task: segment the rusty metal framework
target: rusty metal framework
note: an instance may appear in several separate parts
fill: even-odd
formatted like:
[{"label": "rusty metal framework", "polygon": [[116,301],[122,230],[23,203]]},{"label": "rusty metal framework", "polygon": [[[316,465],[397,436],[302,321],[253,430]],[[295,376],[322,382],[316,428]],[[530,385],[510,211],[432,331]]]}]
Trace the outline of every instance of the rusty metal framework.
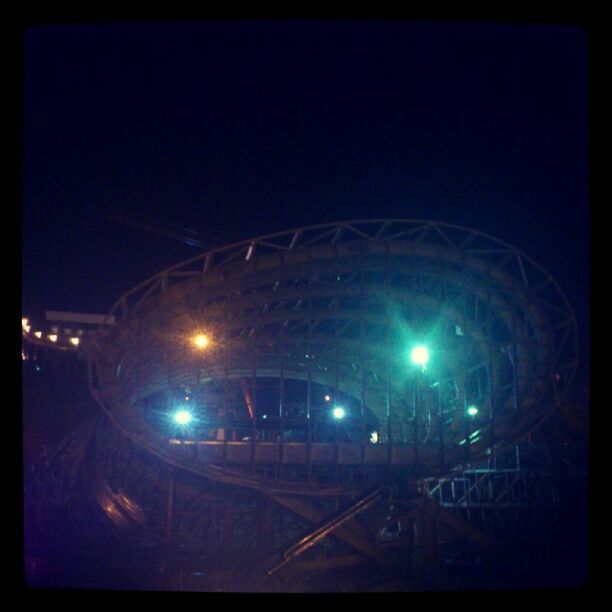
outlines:
[{"label": "rusty metal framework", "polygon": [[485,550],[496,547],[496,539],[523,533],[537,516],[550,532],[558,494],[547,470],[510,467],[494,469],[473,467],[445,478],[427,478],[416,482],[412,489],[401,483],[381,480],[376,488],[351,497],[344,495],[320,497],[273,494],[211,481],[203,476],[169,465],[118,431],[102,414],[76,430],[27,469],[26,506],[47,540],[71,540],[76,526],[97,527],[84,535],[89,550],[92,542],[110,538],[160,559],[194,588],[215,588],[209,575],[217,576],[222,589],[235,588],[237,574],[247,590],[274,589],[274,580],[281,579],[280,590],[294,584],[297,575],[306,583],[331,571],[349,570],[357,585],[366,585],[377,576],[384,584],[385,576],[404,575],[404,579],[423,580],[421,563],[438,566],[449,538],[474,542]]},{"label": "rusty metal framework", "polygon": [[[504,452],[554,410],[566,393],[577,366],[576,318],[555,280],[523,252],[478,231],[430,221],[376,220],[327,224],[278,233],[211,250],[164,271],[124,294],[108,314],[117,321],[113,326],[101,328],[90,357],[90,386],[95,397],[120,431],[167,462],[215,480],[281,492],[337,494],[339,487],[352,493],[369,484],[367,472],[409,470],[421,476],[447,473],[454,465],[471,463],[489,452]],[[168,389],[194,394],[208,429],[187,439],[170,439],[167,429],[154,422],[152,405],[168,402]],[[349,403],[352,431],[327,439],[321,436],[322,393]],[[411,366],[407,351],[416,342],[426,342],[432,351],[431,363],[424,372]],[[187,342],[194,330],[205,329],[214,340],[210,350],[197,355]],[[358,480],[351,469],[353,487],[342,481],[342,466],[361,466]],[[469,417],[467,406],[478,405],[478,417]],[[370,444],[371,429],[376,431],[379,444]],[[274,394],[263,389],[276,384]],[[291,393],[289,384],[302,384]]]},{"label": "rusty metal framework", "polygon": [[551,477],[551,471],[544,466],[539,469],[531,469],[519,468],[502,470],[476,469],[466,470],[460,475],[439,479],[425,479],[422,484],[425,495],[433,499],[442,507],[450,509],[471,524],[477,526],[487,533],[506,539],[512,539],[522,534],[526,526],[530,527],[528,533],[532,533],[535,525],[548,532],[558,529],[556,522],[557,514],[554,509],[559,501],[558,485]]},{"label": "rusty metal framework", "polygon": [[[313,505],[293,498],[274,498],[245,489],[214,484],[184,470],[175,470],[124,436],[104,417],[85,423],[26,467],[24,497],[27,511],[26,536],[29,542],[44,541],[46,545],[64,550],[67,542],[74,542],[75,528],[89,549],[103,540],[110,539],[137,550],[162,551],[165,559],[176,557],[197,566],[235,568],[237,563],[261,561],[272,554],[279,554],[296,538],[324,516],[332,512],[339,501],[328,497]],[[325,541],[325,548],[342,555],[356,550],[377,556],[364,535],[344,529],[335,543]]]},{"label": "rusty metal framework", "polygon": [[[214,249],[165,270],[119,297],[95,336],[79,346],[79,354],[88,357],[88,387],[105,414],[74,432],[49,456],[28,468],[26,498],[33,522],[61,538],[68,525],[92,523],[95,515],[130,545],[160,549],[184,559],[234,572],[260,571],[259,578],[281,575],[288,566],[308,572],[364,566],[392,576],[410,554],[434,561],[445,538],[452,534],[486,547],[538,514],[546,523],[559,494],[548,472],[521,460],[520,442],[563,403],[577,368],[578,339],[574,314],[555,280],[523,252],[475,230],[429,221],[384,219],[335,223],[281,232]],[[196,417],[188,429],[174,426],[168,415],[185,400]],[[432,355],[425,368],[411,364],[410,351],[417,344],[425,344]],[[193,334],[204,332],[211,341],[204,351],[193,349]],[[334,420],[332,408],[343,407],[344,419]]]}]

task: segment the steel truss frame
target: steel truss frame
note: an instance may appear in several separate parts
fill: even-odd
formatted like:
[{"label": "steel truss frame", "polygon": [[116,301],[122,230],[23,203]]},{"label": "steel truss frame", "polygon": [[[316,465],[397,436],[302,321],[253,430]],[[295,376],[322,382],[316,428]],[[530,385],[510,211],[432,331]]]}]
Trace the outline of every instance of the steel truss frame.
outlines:
[{"label": "steel truss frame", "polygon": [[443,478],[425,479],[422,483],[422,491],[442,507],[447,508],[484,531],[503,540],[519,537],[528,525],[531,529],[526,533],[533,533],[533,528],[538,526],[539,532],[555,533],[558,528],[556,520],[558,513],[555,509],[559,502],[559,488],[550,471],[544,468],[532,469],[518,467],[507,469],[467,469],[456,475]]},{"label": "steel truss frame", "polygon": [[[213,479],[261,489],[271,486],[258,462],[257,381],[266,376],[279,379],[280,472],[284,472],[283,438],[289,416],[282,402],[286,378],[301,380],[308,386],[303,426],[309,431],[303,470],[294,470],[293,481],[279,486],[286,492],[334,492],[333,486],[319,478],[312,482],[312,392],[318,384],[356,399],[364,426],[366,411],[376,415],[389,459],[397,451],[420,473],[447,473],[452,466],[471,462],[493,447],[509,448],[557,407],[569,388],[577,366],[577,337],[575,316],[555,280],[526,254],[477,230],[429,221],[383,219],[329,224],[281,232],[214,249],[165,270],[121,296],[109,313],[118,323],[101,327],[89,360],[90,389],[106,413],[125,435],[166,461]],[[245,424],[252,432],[250,466],[227,465],[227,438],[224,442],[223,459],[216,466],[184,451],[145,419],[138,403],[155,391],[170,387],[197,387],[210,378],[223,381],[226,391],[234,381],[248,381],[252,398]],[[421,377],[407,377],[401,342],[411,341],[435,324],[443,328],[439,369]],[[203,324],[212,330],[217,343],[212,355],[198,359],[181,345],[181,339]],[[477,429],[465,415],[465,408],[473,398],[480,402],[485,417]],[[246,408],[230,405],[225,391],[219,420]]]},{"label": "steel truss frame", "polygon": [[[211,482],[165,463],[123,435],[103,416],[74,432],[28,472],[25,502],[45,535],[54,530],[58,542],[77,525],[104,520],[98,529],[89,529],[90,535],[110,534],[137,549],[163,550],[169,568],[198,568],[259,576],[258,580],[274,575],[291,576],[295,572],[317,573],[345,567],[377,568],[382,576],[417,570],[404,567],[411,554],[418,554],[433,568],[440,560],[441,543],[451,532],[455,538],[473,541],[486,550],[512,538],[539,519],[551,531],[559,494],[546,471],[513,467],[495,469],[470,466],[454,477],[420,480],[418,490],[392,480],[362,495],[318,498],[256,491]],[[382,526],[402,523],[396,550],[376,545],[376,533]],[[288,565],[289,575],[278,571]]]}]

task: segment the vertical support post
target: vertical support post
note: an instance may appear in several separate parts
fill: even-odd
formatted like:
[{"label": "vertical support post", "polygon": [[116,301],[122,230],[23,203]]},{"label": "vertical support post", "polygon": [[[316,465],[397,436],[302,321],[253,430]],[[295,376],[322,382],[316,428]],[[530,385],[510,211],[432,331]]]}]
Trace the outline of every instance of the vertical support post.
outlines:
[{"label": "vertical support post", "polygon": [[386,348],[385,355],[385,389],[386,411],[387,448],[387,474],[390,476],[392,459],[392,440],[391,412],[390,389],[390,352],[389,348],[390,330],[388,317],[387,315],[386,324],[386,340],[385,344]]},{"label": "vertical support post", "polygon": [[269,549],[271,546],[271,527],[269,523],[269,505],[268,498],[261,494],[257,502],[258,513],[257,511],[256,536],[257,548],[262,554],[268,554]]},{"label": "vertical support post", "polygon": [[437,554],[437,517],[431,514],[431,509],[424,503],[419,510],[414,520],[412,540],[414,548],[417,554],[414,559],[415,565],[414,570],[417,575],[418,582],[426,586],[432,576]]},{"label": "vertical support post", "polygon": [[418,469],[419,457],[419,416],[420,418],[419,409],[419,385],[421,378],[421,372],[416,372],[413,384],[413,416],[412,420],[413,430],[413,441],[414,463],[415,470]]},{"label": "vertical support post", "polygon": [[361,421],[361,442],[360,446],[361,458],[361,475],[362,481],[365,481],[365,446],[368,442],[368,434],[366,426],[366,417],[365,408],[366,402],[365,377],[364,320],[365,293],[364,288],[364,258],[360,257],[359,282],[359,344],[361,399],[360,415]]},{"label": "vertical support post", "polygon": [[[312,477],[312,413],[311,409],[312,405],[312,366],[313,358],[307,359],[307,417],[308,437],[307,454],[308,452],[307,463],[307,480],[310,484]],[[308,276],[307,297],[308,321],[307,334],[307,350],[309,355],[312,355],[312,287],[313,283],[312,264],[312,256],[310,248],[308,251],[308,263],[307,272]]]},{"label": "vertical support post", "polygon": [[513,382],[513,409],[515,413],[518,413],[519,407],[518,384],[518,361],[517,338],[517,328],[516,313],[513,303],[511,306],[511,319],[512,341],[512,360]]},{"label": "vertical support post", "polygon": [[257,428],[255,420],[257,417],[257,370],[259,353],[259,349],[257,345],[257,335],[256,328],[253,328],[253,366],[252,389],[253,413],[251,416],[251,471],[255,474],[255,455],[257,447]]},{"label": "vertical support post", "polygon": [[[511,316],[512,338],[512,359],[513,381],[513,409],[516,417],[518,415],[520,404],[518,384],[518,360],[517,337],[517,327],[516,314],[514,304],[511,304]],[[519,445],[515,443],[515,468],[520,470],[520,464]]]},{"label": "vertical support post", "polygon": [[[489,397],[488,416],[490,432],[490,439],[489,448],[493,448],[496,443],[496,439],[494,431],[495,421],[495,386],[494,363],[492,337],[492,324],[493,326],[491,299],[490,289],[487,289],[487,308],[486,331],[487,358],[488,364],[488,375]],[[496,457],[494,453],[492,457],[489,461],[489,469],[496,469]]]},{"label": "vertical support post", "polygon": [[279,336],[280,366],[279,393],[279,408],[280,430],[279,464],[279,472],[281,476],[283,472],[284,450],[285,420],[284,398],[285,390],[284,356],[285,351],[284,340],[284,327],[280,332]]},{"label": "vertical support post", "polygon": [[[467,358],[471,348],[468,337],[464,334],[462,343],[463,345],[460,354],[460,370],[463,383],[463,417],[465,441],[465,461],[469,464],[471,457],[471,439],[470,422],[468,412],[468,389],[469,377],[467,363]],[[469,298],[467,288],[469,285],[467,276],[467,272],[464,272],[463,293],[463,302],[461,312],[461,324],[462,330],[466,330],[466,320],[469,309]]]},{"label": "vertical support post", "polygon": [[[279,336],[279,349],[280,362],[279,401],[278,414],[280,426],[279,454],[277,456],[276,472],[281,479],[283,472],[284,450],[285,422],[284,397],[284,339],[285,325],[286,321],[282,321]],[[285,253],[281,251],[279,255],[280,259],[280,270],[277,282],[281,285],[286,280],[285,263]]]},{"label": "vertical support post", "polygon": [[228,407],[229,383],[229,356],[228,352],[229,334],[229,291],[226,286],[225,291],[225,296],[224,322],[223,326],[224,330],[223,347],[223,366],[224,370],[223,385],[222,417],[224,422],[222,428],[217,430],[217,439],[223,441],[223,467],[225,468],[227,449],[227,442],[226,427]]},{"label": "vertical support post", "polygon": [[[338,394],[339,368],[338,358],[339,354],[338,346],[339,342],[338,304],[339,295],[338,294],[338,280],[339,276],[338,263],[339,254],[337,245],[334,250],[334,274],[333,279],[334,323],[334,403],[337,402]],[[338,483],[339,467],[339,434],[340,428],[339,423],[336,423],[334,429],[334,481]]]},{"label": "vertical support post", "polygon": [[436,562],[437,552],[437,517],[430,512],[426,511],[423,514],[423,522],[424,550],[425,568],[428,574],[433,570]]},{"label": "vertical support post", "polygon": [[233,554],[235,516],[234,509],[235,501],[233,497],[225,500],[223,507],[223,522],[224,526],[223,541],[223,557],[231,559]]},{"label": "vertical support post", "polygon": [[444,420],[443,403],[440,396],[440,386],[441,382],[437,381],[435,388],[436,401],[438,429],[439,457],[439,465],[442,471],[444,470],[446,462],[445,453],[445,442],[444,429],[445,425]]},{"label": "vertical support post", "polygon": [[168,472],[167,502],[166,507],[166,531],[165,538],[167,547],[170,547],[172,539],[172,532],[174,508],[175,482],[175,470],[174,466],[170,466]]}]

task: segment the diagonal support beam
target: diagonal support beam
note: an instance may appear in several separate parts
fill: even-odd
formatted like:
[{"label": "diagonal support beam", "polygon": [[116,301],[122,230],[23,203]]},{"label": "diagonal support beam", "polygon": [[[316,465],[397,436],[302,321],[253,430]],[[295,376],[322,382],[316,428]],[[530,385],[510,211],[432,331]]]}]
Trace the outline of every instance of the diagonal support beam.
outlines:
[{"label": "diagonal support beam", "polygon": [[368,541],[367,535],[352,520],[358,513],[364,510],[380,499],[383,490],[379,488],[365,494],[340,511],[326,517],[310,503],[298,498],[276,496],[272,497],[276,502],[316,525],[308,534],[299,538],[282,553],[280,562],[277,556],[268,561],[267,565],[273,565],[267,572],[269,576],[290,561],[300,555],[312,546],[332,533],[355,549],[387,567],[391,566],[390,560]]},{"label": "diagonal support beam", "polygon": [[440,523],[450,528],[458,534],[472,541],[480,544],[486,547],[491,547],[495,545],[495,540],[489,535],[473,525],[439,505],[435,500],[427,498],[423,498],[418,505],[425,513],[434,515]]},{"label": "diagonal support beam", "polygon": [[443,507],[434,499],[427,497],[422,497],[413,500],[406,505],[404,512],[400,513],[394,518],[399,521],[411,520],[420,520],[425,515],[433,518],[442,525],[450,529],[459,536],[488,548],[495,546],[497,542],[488,534],[452,512]]}]

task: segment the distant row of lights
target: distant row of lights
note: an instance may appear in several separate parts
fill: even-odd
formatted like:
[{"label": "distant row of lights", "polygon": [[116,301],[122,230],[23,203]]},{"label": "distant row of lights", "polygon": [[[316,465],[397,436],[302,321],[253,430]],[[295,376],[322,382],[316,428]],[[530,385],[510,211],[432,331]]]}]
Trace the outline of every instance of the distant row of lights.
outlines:
[{"label": "distant row of lights", "polygon": [[[209,335],[204,333],[196,333],[191,339],[192,343],[196,349],[201,350],[209,348],[211,344],[211,340]],[[26,334],[30,334],[32,328],[29,320],[26,316],[21,319],[22,329]],[[54,332],[45,335],[46,339],[53,343],[57,343],[59,338],[59,334]],[[77,336],[70,336],[67,341],[75,347],[80,345],[81,338]],[[42,331],[38,330],[33,332],[33,336],[42,341],[44,335]]]},{"label": "distant row of lights", "polygon": [[[21,321],[22,323],[22,330],[27,334],[29,334],[31,330],[31,326],[28,318],[23,317]],[[78,347],[81,339],[77,336],[71,336],[67,341],[75,347]],[[46,335],[46,339],[53,343],[57,343],[59,336],[57,333],[51,333]],[[33,336],[41,340],[43,339],[43,332],[39,330],[33,332]]]}]

